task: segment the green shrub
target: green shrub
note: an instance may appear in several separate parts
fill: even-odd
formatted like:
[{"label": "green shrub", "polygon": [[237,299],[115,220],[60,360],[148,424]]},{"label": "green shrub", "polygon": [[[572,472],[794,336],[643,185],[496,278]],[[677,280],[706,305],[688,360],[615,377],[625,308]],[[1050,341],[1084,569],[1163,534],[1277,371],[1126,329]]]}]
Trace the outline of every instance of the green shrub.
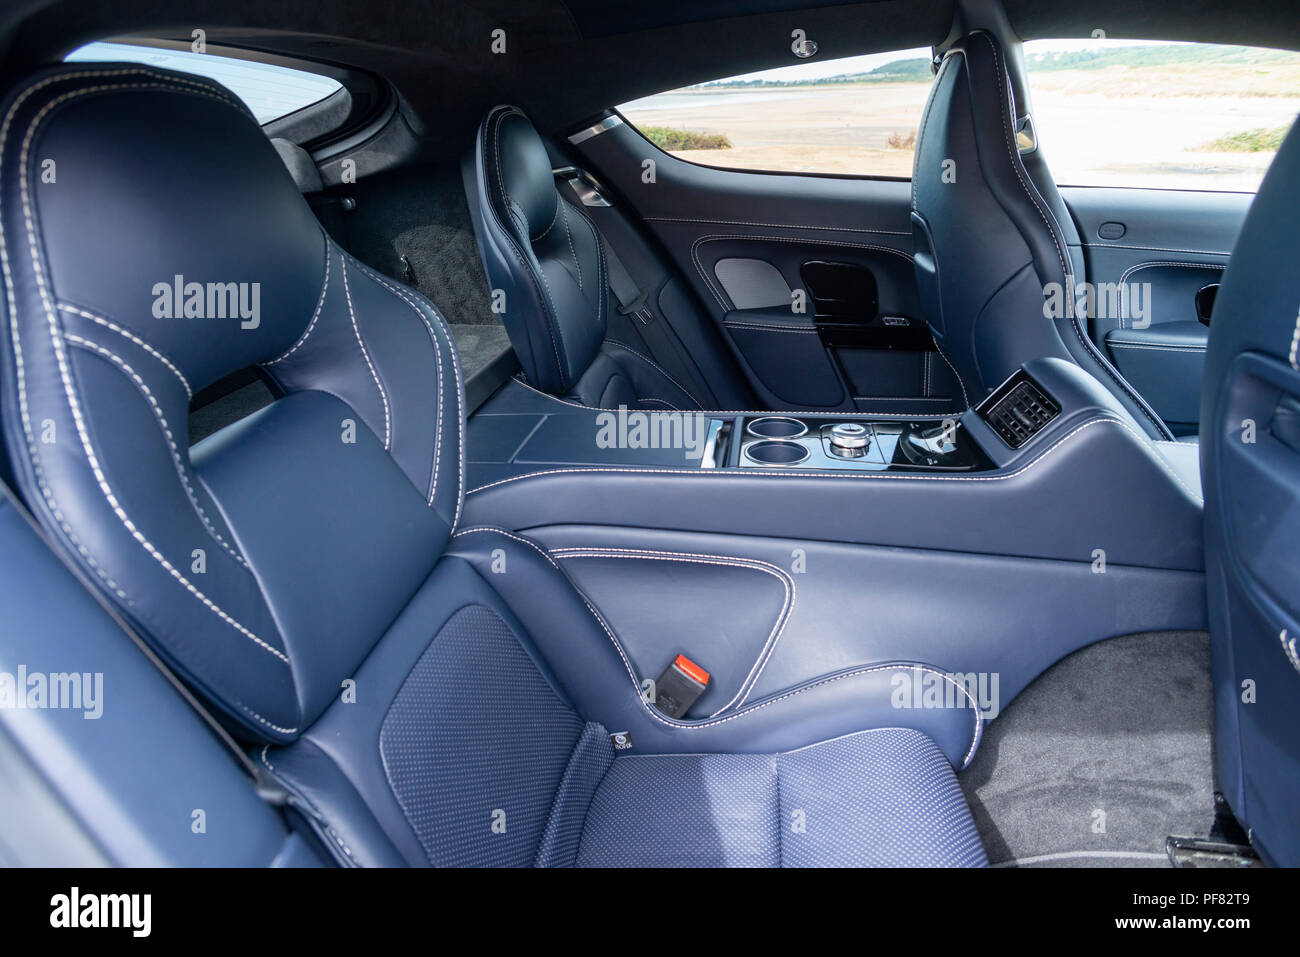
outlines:
[{"label": "green shrub", "polygon": [[1258,128],[1244,131],[1219,138],[1201,146],[1200,150],[1210,152],[1244,152],[1248,153],[1267,152],[1274,152],[1279,149],[1288,127],[1282,126],[1272,129]]},{"label": "green shrub", "polygon": [[726,135],[706,133],[655,126],[648,126],[638,128],[650,141],[664,151],[699,150],[728,149],[733,147]]}]

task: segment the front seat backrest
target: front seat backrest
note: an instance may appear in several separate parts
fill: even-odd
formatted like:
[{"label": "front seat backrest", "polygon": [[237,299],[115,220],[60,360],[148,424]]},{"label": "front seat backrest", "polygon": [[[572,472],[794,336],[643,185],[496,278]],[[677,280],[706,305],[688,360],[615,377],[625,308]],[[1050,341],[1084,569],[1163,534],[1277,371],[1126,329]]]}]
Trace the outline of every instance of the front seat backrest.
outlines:
[{"label": "front seat backrest", "polygon": [[1086,316],[1077,315],[1075,289],[1086,280],[1080,239],[1065,205],[1040,158],[1028,167],[1017,144],[1017,115],[1003,50],[991,33],[976,30],[946,50],[919,127],[912,183],[912,218],[917,279],[928,320],[975,403],[1029,359],[1050,356],[1072,360],[1101,381],[1154,439],[1172,439],[1167,427],[1089,339]]},{"label": "front seat backrest", "polygon": [[1252,832],[1252,841],[1273,864],[1300,867],[1300,828],[1296,813],[1300,790],[1300,273],[1295,266],[1300,259],[1300,127],[1293,127],[1277,154],[1244,223],[1213,310],[1202,397],[1200,454],[1205,496],[1207,578],[1216,708],[1216,743],[1219,784],[1235,814]]},{"label": "front seat backrest", "polygon": [[[53,537],[156,643],[161,654],[256,741],[289,741],[322,711],[437,561],[460,509],[462,408],[456,353],[444,324],[427,302],[353,260],[327,238],[245,105],[216,83],[140,66],[78,67],[46,71],[8,99],[0,126],[0,258],[6,290],[2,411],[4,432],[18,485]],[[229,373],[260,363],[288,395],[191,449],[186,439],[190,398]]]}]

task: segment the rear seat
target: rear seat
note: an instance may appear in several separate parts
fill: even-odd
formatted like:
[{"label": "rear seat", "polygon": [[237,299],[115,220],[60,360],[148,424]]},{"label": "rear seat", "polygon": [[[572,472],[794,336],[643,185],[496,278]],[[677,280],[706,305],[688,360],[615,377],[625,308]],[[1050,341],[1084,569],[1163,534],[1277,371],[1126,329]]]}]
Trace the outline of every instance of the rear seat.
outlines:
[{"label": "rear seat", "polygon": [[[256,753],[339,863],[387,865],[973,865],[987,862],[954,772],[975,754],[982,719],[968,698],[955,707],[896,709],[890,695],[898,680],[944,677],[924,664],[898,661],[831,674],[704,720],[674,721],[647,703],[617,638],[539,545],[505,528],[462,528],[464,401],[457,356],[446,326],[432,304],[352,259],[324,234],[247,109],[218,84],[139,65],[75,66],[39,73],[8,99],[0,132],[0,247],[8,298],[0,411],[19,489],[51,536]],[[182,429],[192,394],[227,374],[260,363],[286,395],[189,449]],[[58,185],[41,183],[35,169],[46,158],[58,162]]]},{"label": "rear seat", "polygon": [[[505,298],[498,307],[526,380],[536,388],[590,407],[660,409],[746,408],[752,404],[716,332],[695,317],[681,329],[670,322],[664,304],[641,290],[594,220],[570,189],[557,187],[546,145],[520,109],[502,104],[490,110],[480,126],[473,153],[465,160],[463,177],[478,245],[491,288]],[[629,231],[612,210],[598,210],[607,215],[606,226],[620,226],[626,239]],[[665,289],[670,299],[685,300],[683,290]],[[715,387],[726,397],[720,403]]]}]

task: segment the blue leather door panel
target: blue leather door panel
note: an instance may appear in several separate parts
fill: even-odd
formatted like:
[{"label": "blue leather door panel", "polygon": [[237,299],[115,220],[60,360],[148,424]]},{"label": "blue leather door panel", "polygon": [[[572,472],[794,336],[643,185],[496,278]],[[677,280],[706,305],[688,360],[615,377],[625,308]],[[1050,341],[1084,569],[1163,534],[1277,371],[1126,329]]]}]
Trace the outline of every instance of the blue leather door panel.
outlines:
[{"label": "blue leather door panel", "polygon": [[[862,265],[869,269],[878,289],[878,315],[923,318],[911,260],[910,187],[905,180],[789,175],[717,169],[685,162],[659,150],[625,122],[574,146],[584,164],[617,190],[638,213],[693,288],[728,342],[762,405],[774,408],[801,407],[845,411],[864,409],[936,414],[966,407],[946,364],[924,350],[887,348],[853,349],[834,344],[816,352],[814,335],[723,322],[726,315],[750,303],[733,301],[717,271],[718,262],[747,258],[774,266],[791,290],[805,289],[801,266],[819,261]],[[643,160],[655,160],[654,182],[643,182]],[[806,317],[810,326],[814,309],[810,290]],[[780,359],[799,358],[785,367]]]},{"label": "blue leather door panel", "polygon": [[739,354],[743,366],[761,394],[769,394],[779,400],[772,408],[785,408],[790,406],[847,409],[845,388],[831,357],[821,340],[812,317],[793,313],[788,307],[775,306],[770,308],[727,311],[723,321],[723,327]]},{"label": "blue leather door panel", "polygon": [[1196,295],[1204,285],[1220,282],[1253,194],[1090,187],[1061,187],[1061,192],[1082,237],[1088,277],[1098,294],[1090,316],[1090,333],[1128,380],[1178,435],[1196,434],[1205,339],[1189,336],[1190,324],[1197,324]]},{"label": "blue leather door panel", "polygon": [[1181,427],[1179,431],[1188,431],[1199,418],[1200,395],[1209,329],[1199,321],[1175,320],[1152,325],[1146,328],[1117,328],[1106,334],[1105,342],[1116,365],[1125,377],[1168,424]]}]

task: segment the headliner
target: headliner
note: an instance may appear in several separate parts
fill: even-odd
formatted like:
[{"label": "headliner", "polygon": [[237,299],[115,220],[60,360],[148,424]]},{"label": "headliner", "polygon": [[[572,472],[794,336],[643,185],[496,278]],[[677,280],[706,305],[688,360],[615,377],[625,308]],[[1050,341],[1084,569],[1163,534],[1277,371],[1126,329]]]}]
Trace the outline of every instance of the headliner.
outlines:
[{"label": "headliner", "polygon": [[[0,19],[0,43],[7,82],[91,39],[130,34],[187,41],[196,25],[206,29],[208,42],[330,62],[377,73],[392,81],[406,102],[406,118],[430,146],[461,144],[489,106],[502,101],[520,104],[544,132],[570,127],[619,102],[702,81],[791,63],[789,31],[800,27],[820,45],[818,60],[935,45],[945,39],[952,21],[953,0],[818,0],[693,0],[689,3],[621,3],[616,0],[295,0],[115,0],[88,5],[76,0],[11,0]],[[1003,0],[1012,27],[1023,39],[1085,37],[1100,28],[1112,37],[1221,42],[1300,49],[1300,21],[1291,0]],[[489,48],[491,32],[506,29],[508,55],[494,55]]]}]

